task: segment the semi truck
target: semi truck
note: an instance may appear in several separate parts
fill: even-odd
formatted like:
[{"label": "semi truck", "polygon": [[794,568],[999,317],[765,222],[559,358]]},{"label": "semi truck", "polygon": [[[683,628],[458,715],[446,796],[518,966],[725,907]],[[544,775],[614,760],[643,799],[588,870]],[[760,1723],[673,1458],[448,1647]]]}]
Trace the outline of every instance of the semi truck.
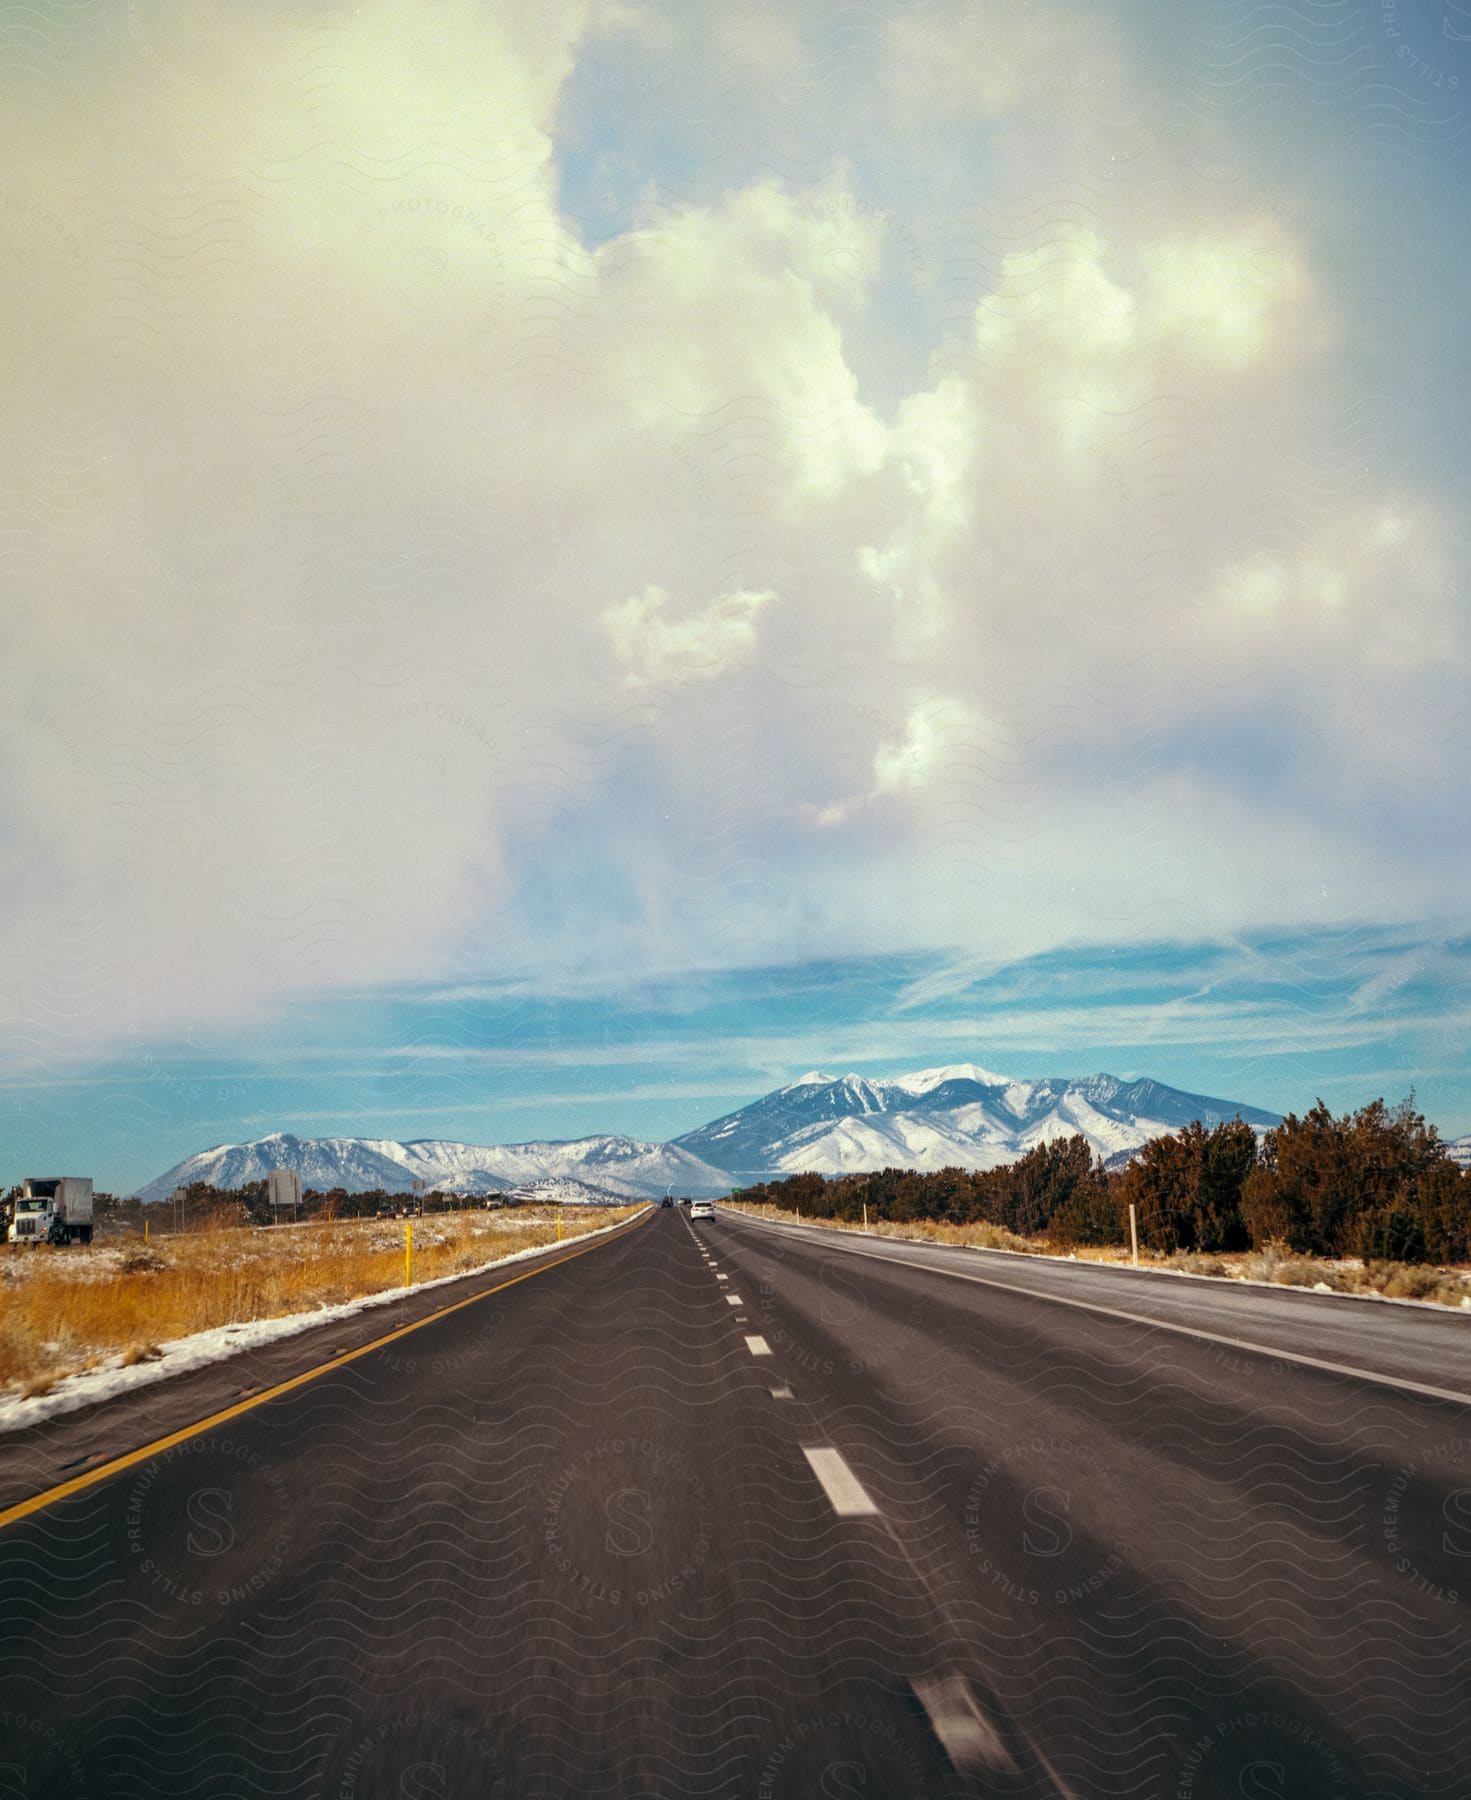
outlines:
[{"label": "semi truck", "polygon": [[10,1243],[47,1243],[63,1245],[75,1242],[91,1243],[93,1227],[93,1184],[91,1178],[73,1177],[29,1178],[24,1180],[21,1194],[14,1203],[14,1212],[7,1236]]}]

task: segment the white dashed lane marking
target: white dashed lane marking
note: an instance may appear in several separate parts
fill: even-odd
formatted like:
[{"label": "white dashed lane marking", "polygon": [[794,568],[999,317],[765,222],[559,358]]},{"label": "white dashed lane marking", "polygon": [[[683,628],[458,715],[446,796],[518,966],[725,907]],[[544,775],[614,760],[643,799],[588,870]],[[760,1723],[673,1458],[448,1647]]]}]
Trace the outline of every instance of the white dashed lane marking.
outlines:
[{"label": "white dashed lane marking", "polygon": [[916,1679],[910,1684],[926,1712],[937,1737],[957,1769],[964,1772],[991,1768],[1014,1774],[1017,1768],[996,1726],[985,1715],[965,1678],[959,1674]]},{"label": "white dashed lane marking", "polygon": [[763,1336],[755,1336],[747,1335],[744,1340],[751,1355],[756,1356],[768,1356],[772,1354],[770,1346]]},{"label": "white dashed lane marking", "polygon": [[739,1306],[744,1303],[738,1294],[730,1293],[725,1296],[728,1305],[735,1306]]},{"label": "white dashed lane marking", "polygon": [[841,1517],[877,1515],[878,1509],[840,1453],[832,1447],[804,1447],[803,1453],[816,1475],[836,1513]]}]

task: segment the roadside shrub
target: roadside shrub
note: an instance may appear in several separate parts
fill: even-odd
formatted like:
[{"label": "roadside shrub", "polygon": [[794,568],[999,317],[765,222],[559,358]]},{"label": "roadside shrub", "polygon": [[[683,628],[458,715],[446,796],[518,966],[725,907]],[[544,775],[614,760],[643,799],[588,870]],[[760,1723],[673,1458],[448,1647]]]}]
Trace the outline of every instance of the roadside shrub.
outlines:
[{"label": "roadside shrub", "polygon": [[1219,1251],[1245,1248],[1249,1238],[1242,1214],[1243,1187],[1256,1160],[1256,1139],[1250,1127],[1235,1118],[1208,1131],[1196,1122],[1175,1134],[1151,1140],[1121,1178],[1119,1198],[1125,1215],[1130,1202],[1137,1208],[1141,1243],[1156,1251]]},{"label": "roadside shrub", "polygon": [[1295,1254],[1290,1247],[1279,1242],[1274,1242],[1247,1256],[1242,1262],[1242,1273],[1245,1278],[1280,1285],[1310,1288],[1325,1286],[1340,1292],[1352,1291],[1357,1284],[1343,1271],[1321,1262]]},{"label": "roadside shrub", "polygon": [[1411,1263],[1425,1262],[1427,1255],[1425,1236],[1420,1220],[1405,1206],[1390,1206],[1379,1210],[1363,1219],[1360,1226],[1358,1249],[1365,1262],[1372,1260]]},{"label": "roadside shrub", "polygon": [[1078,1181],[1052,1218],[1047,1229],[1048,1240],[1058,1248],[1113,1246],[1123,1244],[1127,1238],[1126,1215],[1106,1181],[1101,1175],[1094,1174],[1090,1178]]},{"label": "roadside shrub", "polygon": [[1230,1275],[1229,1267],[1220,1257],[1190,1252],[1177,1251],[1165,1259],[1165,1266],[1193,1274],[1220,1277]]},{"label": "roadside shrub", "polygon": [[1340,1120],[1320,1100],[1302,1119],[1290,1114],[1265,1138],[1260,1167],[1249,1180],[1243,1195],[1243,1214],[1255,1241],[1278,1236],[1299,1252],[1338,1257],[1369,1243],[1382,1246],[1396,1240],[1405,1259],[1465,1254],[1468,1234],[1468,1185],[1460,1170],[1449,1160],[1435,1130],[1413,1109],[1413,1096],[1392,1110],[1381,1099]]},{"label": "roadside shrub", "polygon": [[1384,1271],[1376,1284],[1378,1291],[1389,1298],[1437,1301],[1444,1304],[1459,1305],[1461,1298],[1471,1291],[1459,1277],[1434,1267],[1401,1265]]}]

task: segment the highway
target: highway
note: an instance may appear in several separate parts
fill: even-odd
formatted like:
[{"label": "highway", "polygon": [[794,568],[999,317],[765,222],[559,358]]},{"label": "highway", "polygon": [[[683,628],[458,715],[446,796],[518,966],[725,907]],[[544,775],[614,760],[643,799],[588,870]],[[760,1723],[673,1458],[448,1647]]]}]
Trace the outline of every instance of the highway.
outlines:
[{"label": "highway", "polygon": [[[611,1797],[1030,1796],[1332,1800],[1471,1795],[1471,1320],[1452,1314],[779,1228],[722,1210],[708,1223],[666,1209],[595,1245],[404,1302],[402,1315],[324,1332],[0,1443],[0,1796]],[[446,1300],[470,1302],[372,1347]],[[87,1484],[16,1514],[17,1503],[78,1479]]]}]

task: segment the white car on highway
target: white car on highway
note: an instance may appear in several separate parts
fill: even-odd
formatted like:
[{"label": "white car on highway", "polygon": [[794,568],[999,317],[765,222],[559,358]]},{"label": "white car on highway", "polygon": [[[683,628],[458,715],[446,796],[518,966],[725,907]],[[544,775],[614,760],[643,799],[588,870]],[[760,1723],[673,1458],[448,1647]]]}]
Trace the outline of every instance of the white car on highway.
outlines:
[{"label": "white car on highway", "polygon": [[697,1200],[692,1203],[690,1211],[690,1220],[712,1219],[716,1216],[713,1205],[710,1201]]}]

